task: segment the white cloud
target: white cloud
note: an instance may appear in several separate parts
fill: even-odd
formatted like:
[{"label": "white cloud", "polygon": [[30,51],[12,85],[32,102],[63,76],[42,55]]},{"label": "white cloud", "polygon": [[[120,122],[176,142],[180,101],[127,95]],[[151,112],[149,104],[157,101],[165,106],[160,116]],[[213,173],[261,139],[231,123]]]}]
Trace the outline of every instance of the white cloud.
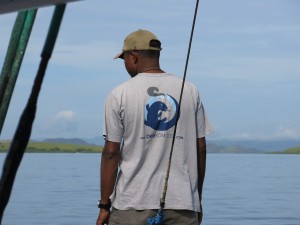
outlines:
[{"label": "white cloud", "polygon": [[70,122],[75,121],[76,117],[76,113],[70,110],[66,110],[64,111],[59,112],[54,116],[54,120],[57,124],[57,122]]},{"label": "white cloud", "polygon": [[280,139],[284,139],[284,138],[288,139],[292,139],[299,140],[300,138],[300,130],[299,128],[287,127],[282,127],[281,129],[280,127],[274,135],[276,138]]},{"label": "white cloud", "polygon": [[71,110],[64,110],[57,113],[45,123],[39,126],[37,124],[38,128],[37,129],[39,133],[39,136],[48,137],[75,137],[79,130],[79,124],[77,120],[77,117],[75,112]]},{"label": "white cloud", "polygon": [[236,134],[230,135],[232,136],[227,137],[227,139],[240,140],[258,140],[262,141],[281,140],[299,140],[300,138],[300,129],[295,127],[290,126],[288,127],[278,127],[277,129],[270,132],[269,133],[265,132],[261,133],[259,131],[255,132],[243,132]]}]

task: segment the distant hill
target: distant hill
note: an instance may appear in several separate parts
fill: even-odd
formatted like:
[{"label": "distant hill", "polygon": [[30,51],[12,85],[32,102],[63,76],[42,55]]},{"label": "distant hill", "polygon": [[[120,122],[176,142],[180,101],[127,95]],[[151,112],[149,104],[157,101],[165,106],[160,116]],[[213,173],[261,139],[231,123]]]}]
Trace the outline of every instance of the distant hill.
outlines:
[{"label": "distant hill", "polygon": [[[254,148],[250,148],[243,146],[236,145],[228,146],[219,145],[208,141],[208,145],[207,149],[208,153],[264,153]],[[84,142],[93,144],[103,146],[105,142],[103,137],[101,136],[97,137],[96,137],[88,139],[84,139]],[[72,139],[68,139],[69,143],[72,143],[73,140]],[[73,139],[76,140],[78,139]]]},{"label": "distant hill", "polygon": [[[299,147],[295,149],[295,147],[300,146],[300,141],[283,141],[243,141],[221,140],[211,140],[207,139],[207,153],[236,153],[241,154],[245,153],[249,154],[270,153],[293,154],[298,154],[297,152]],[[102,136],[97,136],[99,137],[80,139],[82,138],[51,138],[35,140],[30,140],[33,142],[47,143],[47,145],[56,144],[64,144],[86,146],[104,146],[104,140]]]},{"label": "distant hill", "polygon": [[103,137],[101,136],[96,136],[98,137],[88,138],[51,138],[35,140],[36,141],[46,142],[57,143],[78,144],[83,145],[91,145],[104,146],[104,144],[105,142]]},{"label": "distant hill", "polygon": [[68,144],[85,145],[94,145],[96,144],[86,142],[85,140],[78,138],[49,138],[45,139],[39,142],[54,143]]},{"label": "distant hill", "polygon": [[241,154],[245,153],[250,154],[256,154],[263,153],[263,152],[256,149],[251,148],[247,148],[242,146],[235,145],[231,146],[224,146],[208,142],[207,145],[207,152],[210,153],[237,153]]},{"label": "distant hill", "polygon": [[[27,146],[26,151],[26,153],[98,153],[102,152],[102,148],[101,146],[89,145],[73,144],[67,143],[47,142],[40,142],[30,141]],[[9,148],[10,144],[10,141],[1,141],[0,144],[0,152],[7,152]]]},{"label": "distant hill", "polygon": [[[214,142],[209,142],[208,140],[208,145],[207,149],[208,153],[257,153],[264,153],[254,148],[251,148],[239,145],[226,146],[222,145],[215,144]],[[104,146],[104,144],[105,142],[103,137],[101,136],[97,137],[96,137],[88,139],[84,139],[84,141],[88,143],[92,143],[96,145]]]},{"label": "distant hill", "polygon": [[300,145],[299,147],[289,148],[285,150],[281,151],[273,152],[275,154],[300,154]]},{"label": "distant hill", "polygon": [[271,141],[251,140],[211,140],[212,143],[228,147],[233,146],[239,146],[254,149],[265,152],[281,151],[285,149],[300,146],[300,140],[279,140]]},{"label": "distant hill", "polygon": [[[238,153],[240,154],[245,153],[249,154],[270,153],[276,151],[282,151],[285,149],[293,147],[300,146],[300,140],[298,145],[297,145],[298,141],[244,141],[222,140],[211,140],[207,139],[207,153]],[[98,137],[80,139],[82,138],[53,138],[41,140],[44,142],[61,143],[72,144],[85,145],[89,145],[104,146],[105,142],[103,136],[96,136]]]},{"label": "distant hill", "polygon": [[97,145],[104,146],[105,141],[103,137],[103,136],[100,135],[95,137],[89,138],[85,138],[84,140],[89,143]]}]

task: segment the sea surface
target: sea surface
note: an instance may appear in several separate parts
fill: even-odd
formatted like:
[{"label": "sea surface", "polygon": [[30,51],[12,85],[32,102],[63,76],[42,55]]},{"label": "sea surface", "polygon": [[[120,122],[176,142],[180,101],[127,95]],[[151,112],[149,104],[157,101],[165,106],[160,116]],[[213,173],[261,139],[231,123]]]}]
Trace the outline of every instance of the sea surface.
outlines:
[{"label": "sea surface", "polygon": [[[207,154],[207,168],[203,194],[203,206],[204,214],[203,225],[300,225],[300,155],[243,154]],[[26,153],[19,168],[11,196],[2,221],[2,225],[95,225],[98,214],[97,201],[99,197],[99,180],[100,154],[49,153],[51,154]],[[0,160],[1,170],[6,154],[0,153]]]}]

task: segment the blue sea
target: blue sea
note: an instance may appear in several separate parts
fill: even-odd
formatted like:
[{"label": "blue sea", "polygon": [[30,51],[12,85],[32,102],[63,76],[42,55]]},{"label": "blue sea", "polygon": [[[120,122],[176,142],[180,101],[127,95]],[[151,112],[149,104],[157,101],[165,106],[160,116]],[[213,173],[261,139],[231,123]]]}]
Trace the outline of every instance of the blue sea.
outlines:
[{"label": "blue sea", "polygon": [[[243,154],[207,154],[207,168],[203,194],[203,206],[204,214],[203,225],[300,225],[300,155]],[[99,180],[100,154],[53,154],[26,153],[19,168],[11,196],[2,221],[2,225],[94,225],[98,214],[97,201],[99,197]],[[6,155],[0,153],[0,163],[1,169]]]}]

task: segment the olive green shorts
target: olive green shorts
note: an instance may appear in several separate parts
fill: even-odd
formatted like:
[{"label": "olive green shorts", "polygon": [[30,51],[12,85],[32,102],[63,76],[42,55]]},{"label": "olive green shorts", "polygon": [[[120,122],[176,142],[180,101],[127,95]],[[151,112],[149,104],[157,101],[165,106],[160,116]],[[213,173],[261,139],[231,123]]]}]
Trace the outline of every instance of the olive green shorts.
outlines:
[{"label": "olive green shorts", "polygon": [[[157,213],[158,210],[120,210],[113,208],[110,217],[109,221],[109,225],[146,225],[148,224],[147,219],[150,218],[154,217]],[[186,210],[174,210],[166,209],[162,212],[164,212],[164,220],[163,225],[199,225],[197,212]]]}]

